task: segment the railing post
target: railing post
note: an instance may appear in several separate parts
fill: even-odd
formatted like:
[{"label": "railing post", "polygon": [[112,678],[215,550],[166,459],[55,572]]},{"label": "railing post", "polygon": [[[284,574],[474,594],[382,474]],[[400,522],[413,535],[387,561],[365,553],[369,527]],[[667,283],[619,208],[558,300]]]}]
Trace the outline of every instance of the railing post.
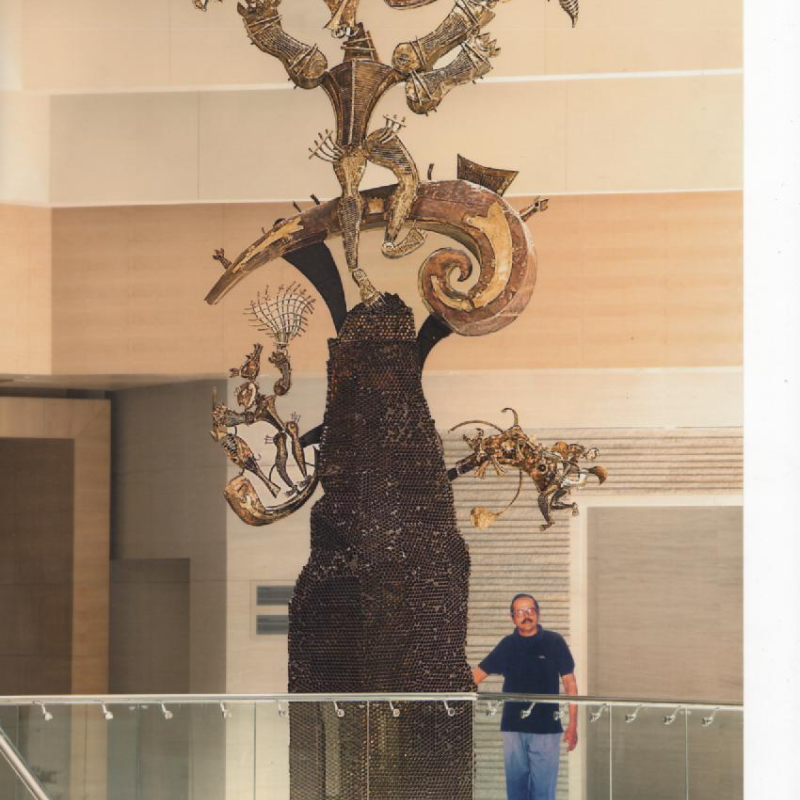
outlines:
[{"label": "railing post", "polygon": [[8,763],[11,768],[33,797],[37,800],[52,800],[37,779],[30,770],[22,757],[1,726],[0,727],[0,752]]}]

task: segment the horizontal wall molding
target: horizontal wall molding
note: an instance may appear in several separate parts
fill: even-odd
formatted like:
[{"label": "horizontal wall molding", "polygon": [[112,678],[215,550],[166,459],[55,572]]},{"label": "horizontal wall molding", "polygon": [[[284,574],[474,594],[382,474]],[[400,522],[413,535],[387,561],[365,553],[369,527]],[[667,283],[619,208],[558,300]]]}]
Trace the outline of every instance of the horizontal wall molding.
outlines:
[{"label": "horizontal wall molding", "polygon": [[[630,190],[623,192],[612,190],[597,190],[582,192],[547,192],[547,197],[559,197],[563,198],[583,196],[645,195],[684,194],[720,194],[743,191],[742,185],[712,188],[650,189]],[[167,206],[206,206],[223,204],[230,205],[257,205],[265,203],[288,204],[295,202],[302,204],[307,202],[303,198],[251,199],[234,199],[230,198],[223,201],[201,199],[157,202],[146,200],[130,202],[123,205],[134,207]],[[18,203],[14,205],[23,207],[63,209],[117,208],[120,204],[112,202],[88,204],[81,203]],[[513,202],[528,200],[532,195],[508,192],[503,197]],[[340,195],[327,195],[314,193],[322,203],[335,199]]]},{"label": "horizontal wall molding", "polygon": [[[673,78],[743,76],[744,70],[738,67],[729,68],[673,70],[602,72],[573,74],[545,74],[487,75],[482,80],[486,85],[499,84],[574,82],[601,80],[640,80]],[[118,87],[34,89],[26,89],[21,93],[36,96],[55,96],[139,94],[192,92],[285,92],[294,90],[296,86],[286,81],[277,82],[238,84],[188,84],[163,86],[150,86],[146,85]]]}]

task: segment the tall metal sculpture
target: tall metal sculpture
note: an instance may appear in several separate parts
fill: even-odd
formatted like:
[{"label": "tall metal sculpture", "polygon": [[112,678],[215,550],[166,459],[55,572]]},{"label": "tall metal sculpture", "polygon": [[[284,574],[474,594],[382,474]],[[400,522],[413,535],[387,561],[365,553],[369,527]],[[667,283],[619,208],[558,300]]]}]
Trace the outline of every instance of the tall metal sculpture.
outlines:
[{"label": "tall metal sculpture", "polygon": [[[324,90],[332,103],[336,129],[319,134],[310,153],[331,163],[341,187],[341,196],[279,221],[231,261],[221,249],[214,254],[225,270],[206,298],[212,305],[257,268],[283,256],[315,285],[330,311],[338,334],[329,344],[327,404],[323,424],[295,438],[298,456],[319,442],[318,466],[313,473],[326,491],[311,512],[311,555],[297,582],[290,607],[289,690],[295,692],[457,692],[475,689],[465,655],[469,554],[458,529],[442,446],[422,391],[422,365],[431,348],[448,334],[485,335],[510,324],[528,305],[536,278],[536,255],[525,219],[547,206],[541,197],[519,213],[503,197],[517,172],[486,167],[459,156],[456,181],[423,181],[399,134],[405,121],[388,117],[376,130],[369,127],[377,102],[394,85],[404,83],[408,108],[421,115],[433,111],[453,88],[486,75],[499,49],[483,28],[493,19],[497,0],[459,0],[432,33],[395,47],[391,64],[383,63],[358,16],[358,0],[325,0],[332,16],[326,27],[343,41],[344,61],[331,69],[318,47],[295,40],[282,27],[278,0],[247,0],[238,6],[249,39],[261,50],[279,59],[298,88]],[[358,704],[334,714],[330,704],[299,703],[290,712],[291,800],[369,800],[470,800],[472,793],[472,719],[467,703],[447,706]],[[414,252],[429,229],[452,238],[466,250],[447,247],[428,255],[418,270],[418,289],[431,314],[417,333],[411,309],[396,295],[383,295],[372,283],[358,257],[360,232],[384,228],[383,255],[395,259]],[[325,240],[341,234],[349,273],[359,288],[362,302],[345,314],[341,282]],[[395,184],[362,191],[359,186],[368,162],[390,169]],[[461,291],[451,281],[467,281],[475,259],[480,273],[471,288]],[[411,9],[434,0],[385,0],[392,8]],[[575,21],[577,0],[559,0]],[[455,50],[457,54],[442,67],[438,61]],[[193,0],[203,10],[209,0]]]}]

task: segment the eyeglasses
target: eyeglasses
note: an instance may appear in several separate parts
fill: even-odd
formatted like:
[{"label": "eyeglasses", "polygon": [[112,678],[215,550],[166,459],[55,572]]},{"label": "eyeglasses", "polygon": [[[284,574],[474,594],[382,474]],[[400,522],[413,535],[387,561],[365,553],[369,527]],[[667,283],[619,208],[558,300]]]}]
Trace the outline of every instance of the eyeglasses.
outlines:
[{"label": "eyeglasses", "polygon": [[535,607],[533,608],[518,609],[513,612],[513,616],[520,618],[528,615],[532,616],[538,614],[538,611]]}]

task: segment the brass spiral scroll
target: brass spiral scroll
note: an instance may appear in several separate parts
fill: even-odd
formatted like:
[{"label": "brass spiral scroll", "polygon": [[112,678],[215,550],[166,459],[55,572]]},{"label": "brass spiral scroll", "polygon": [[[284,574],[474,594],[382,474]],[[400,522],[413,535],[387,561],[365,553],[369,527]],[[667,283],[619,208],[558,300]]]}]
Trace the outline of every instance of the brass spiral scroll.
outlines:
[{"label": "brass spiral scroll", "polygon": [[[419,271],[419,290],[428,308],[456,333],[470,336],[487,334],[509,325],[527,306],[535,285],[537,259],[530,233],[521,215],[500,195],[488,188],[458,178],[457,180],[422,183],[407,219],[421,228],[448,236],[466,248],[480,266],[477,281],[468,290],[460,291],[452,285],[451,278],[464,282],[473,271],[469,255],[462,250],[447,248],[436,251],[425,260]],[[231,262],[225,262],[226,270],[205,298],[208,303],[215,304],[243,278],[264,264],[341,233],[338,215],[339,200],[335,199],[312,207],[289,219],[279,221]],[[396,186],[390,185],[361,192],[364,208],[361,230],[385,227],[390,198]]]}]

